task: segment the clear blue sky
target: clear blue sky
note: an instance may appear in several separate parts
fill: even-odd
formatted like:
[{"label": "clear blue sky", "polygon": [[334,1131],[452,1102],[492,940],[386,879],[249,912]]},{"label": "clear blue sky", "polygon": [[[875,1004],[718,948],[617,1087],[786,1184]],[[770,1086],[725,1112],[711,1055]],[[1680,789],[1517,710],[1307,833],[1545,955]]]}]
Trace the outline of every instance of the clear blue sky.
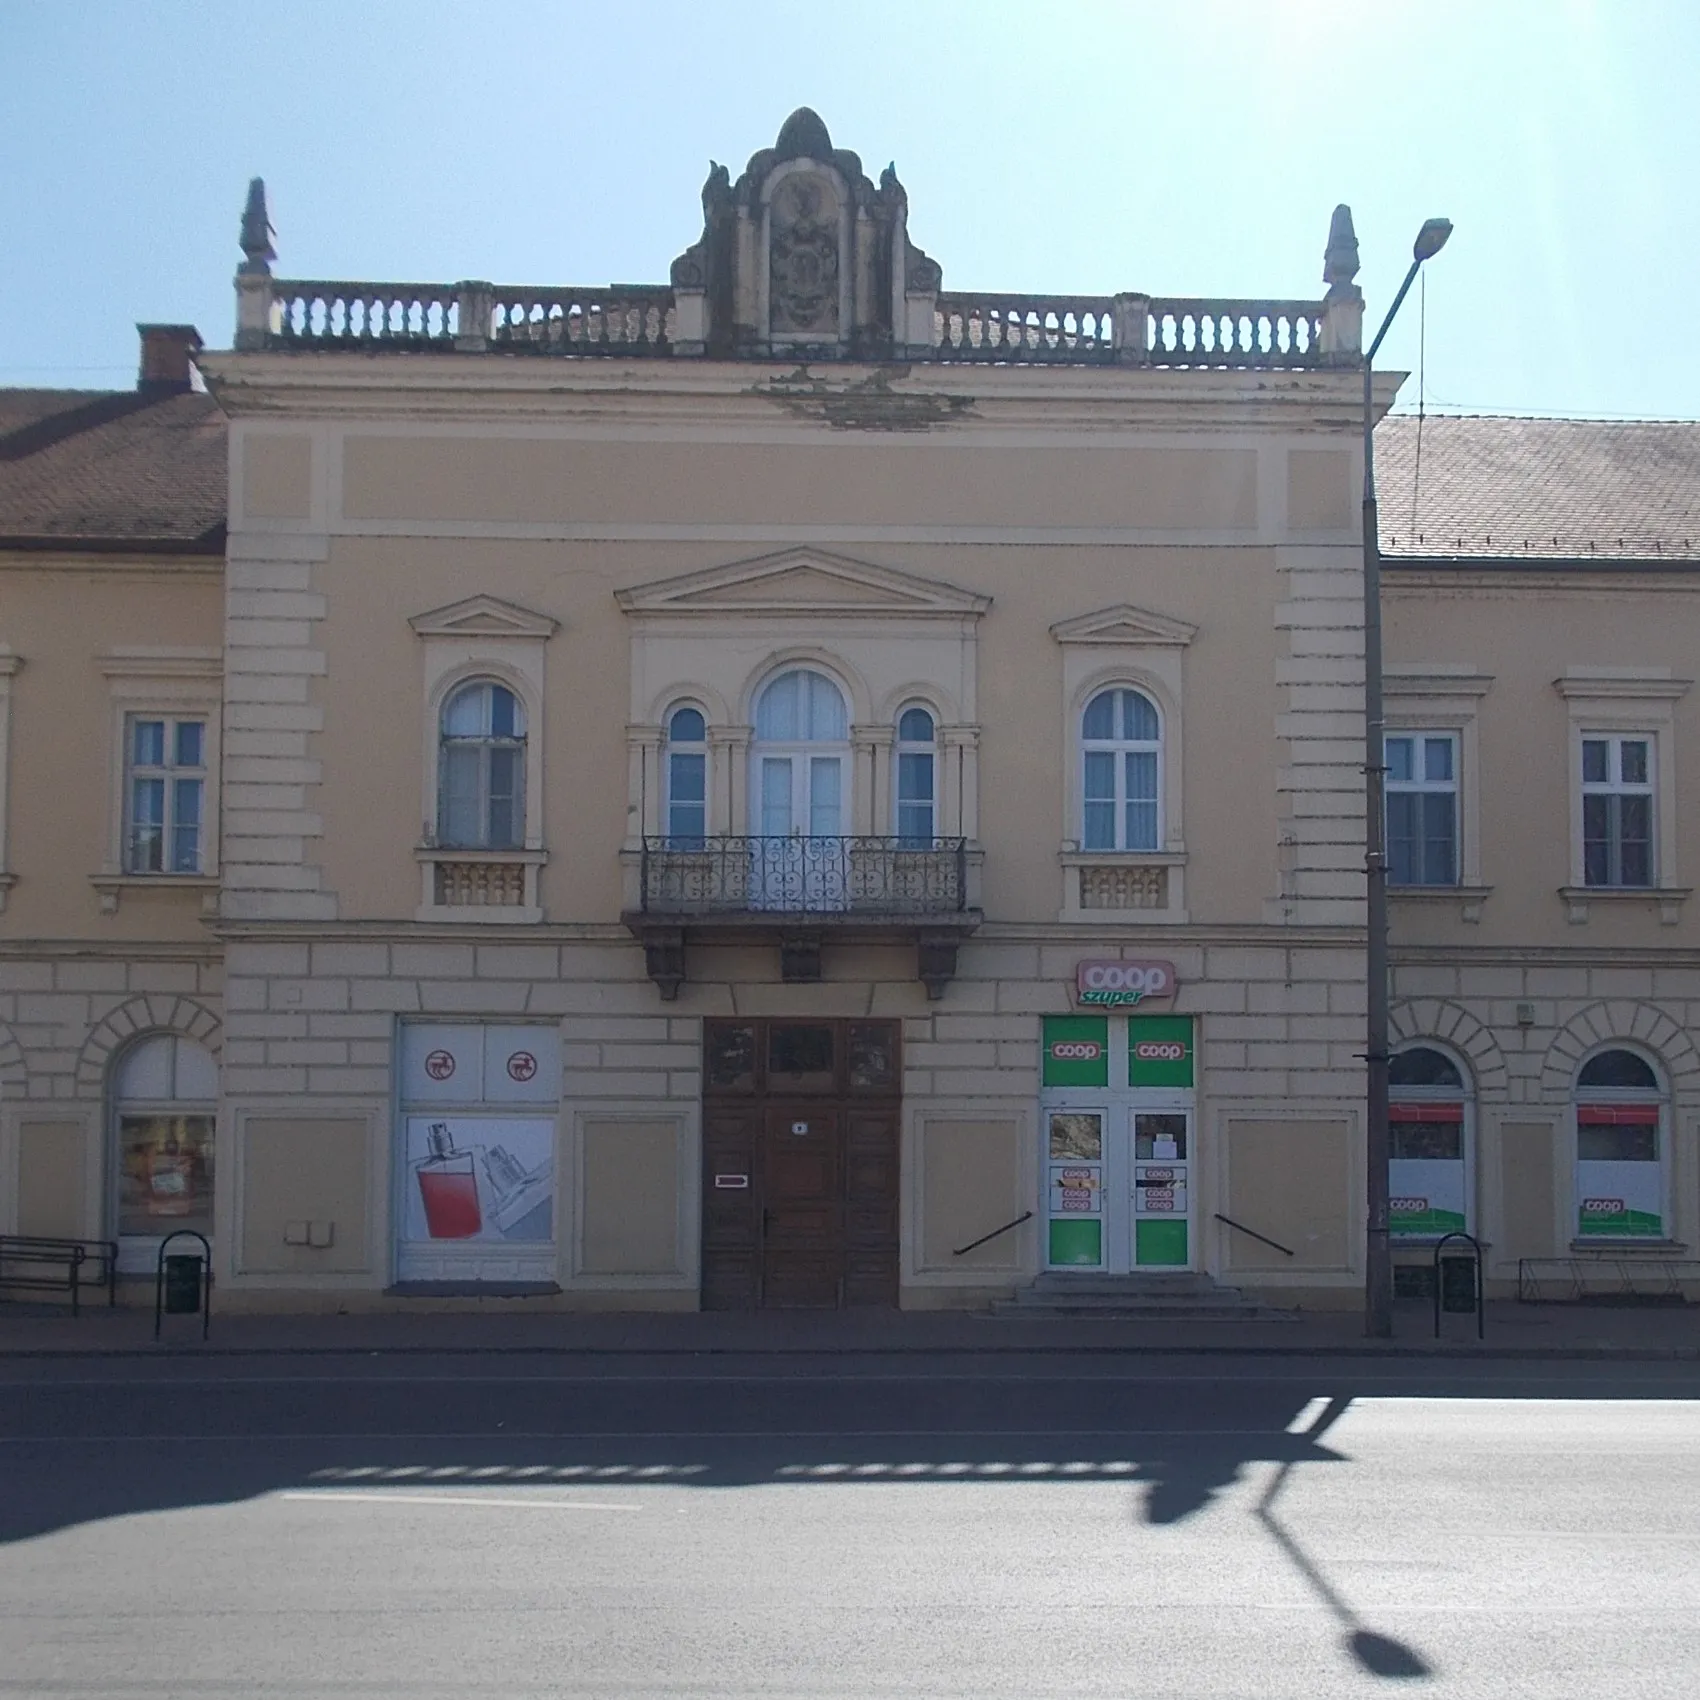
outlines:
[{"label": "clear blue sky", "polygon": [[[1342,199],[1354,206],[1373,324],[1390,299],[1424,216],[1451,216],[1457,232],[1427,277],[1427,393],[1433,409],[1700,418],[1700,0],[1190,0],[1001,4],[627,0],[0,0],[0,383],[122,387],[134,380],[136,320],[194,321],[212,346],[229,346],[238,218],[248,177],[267,178],[283,277],[588,284],[665,280],[670,259],[699,234],[699,189],[711,156],[739,169],[796,105],[809,103],[873,174],[893,159],[910,195],[912,236],[943,264],[946,288],[1315,297],[1330,211]],[[1419,302],[1413,294],[1384,350],[1383,363],[1417,369]]]}]

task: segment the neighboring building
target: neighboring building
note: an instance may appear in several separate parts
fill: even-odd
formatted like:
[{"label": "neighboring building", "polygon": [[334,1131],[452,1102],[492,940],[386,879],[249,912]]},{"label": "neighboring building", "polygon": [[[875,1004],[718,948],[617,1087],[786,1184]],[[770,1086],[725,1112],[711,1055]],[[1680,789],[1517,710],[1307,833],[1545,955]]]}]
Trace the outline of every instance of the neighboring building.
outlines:
[{"label": "neighboring building", "polygon": [[[1349,217],[1335,219],[1321,300],[1263,302],[952,294],[908,233],[907,198],[891,170],[875,185],[805,110],[740,174],[710,173],[701,235],[660,287],[604,289],[297,284],[275,279],[262,191],[249,198],[234,351],[199,358],[230,436],[227,541],[222,431],[209,399],[41,401],[0,448],[3,597],[0,807],[0,1231],[119,1231],[138,1270],[168,1225],[209,1223],[226,1304],[409,1302],[408,1296],[555,1294],[570,1305],[980,1304],[1054,1270],[1198,1270],[1280,1298],[1352,1306],[1361,1288],[1364,1001],[1360,317]],[[1525,1257],[1674,1256],[1700,1235],[1700,1083],[1688,1034],[1700,973],[1678,848],[1694,835],[1700,737],[1686,689],[1700,571],[1700,428],[1430,419],[1382,424],[1397,1033],[1394,1190],[1405,1261],[1457,1219],[1483,1235],[1499,1282]],[[150,467],[95,526],[104,431]]]}]

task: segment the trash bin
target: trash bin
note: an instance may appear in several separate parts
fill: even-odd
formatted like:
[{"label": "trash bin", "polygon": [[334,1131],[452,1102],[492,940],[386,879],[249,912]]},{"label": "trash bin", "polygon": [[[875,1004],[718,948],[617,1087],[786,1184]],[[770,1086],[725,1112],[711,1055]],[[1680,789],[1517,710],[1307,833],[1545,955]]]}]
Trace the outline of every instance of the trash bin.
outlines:
[{"label": "trash bin", "polygon": [[167,1314],[179,1315],[199,1313],[202,1302],[202,1258],[197,1254],[170,1255],[165,1258],[164,1309]]},{"label": "trash bin", "polygon": [[1444,1256],[1439,1261],[1441,1309],[1450,1314],[1476,1312],[1478,1300],[1476,1285],[1476,1261],[1474,1257]]}]

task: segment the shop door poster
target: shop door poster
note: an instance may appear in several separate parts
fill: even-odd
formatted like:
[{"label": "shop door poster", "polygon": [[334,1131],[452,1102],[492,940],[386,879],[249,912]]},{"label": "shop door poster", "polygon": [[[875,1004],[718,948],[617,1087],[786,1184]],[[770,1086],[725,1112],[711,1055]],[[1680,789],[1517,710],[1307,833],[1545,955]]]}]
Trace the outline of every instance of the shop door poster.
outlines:
[{"label": "shop door poster", "polygon": [[553,1151],[555,1127],[553,1120],[444,1115],[407,1118],[402,1236],[408,1242],[512,1245],[551,1241],[553,1234]]}]

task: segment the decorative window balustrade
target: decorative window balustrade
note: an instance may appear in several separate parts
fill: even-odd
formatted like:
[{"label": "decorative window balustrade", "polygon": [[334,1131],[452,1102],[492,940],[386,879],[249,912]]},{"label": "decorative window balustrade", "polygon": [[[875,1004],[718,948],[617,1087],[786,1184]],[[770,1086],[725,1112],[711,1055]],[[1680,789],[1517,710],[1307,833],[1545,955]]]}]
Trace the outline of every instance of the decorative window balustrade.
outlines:
[{"label": "decorative window balustrade", "polygon": [[925,917],[959,914],[968,908],[967,843],[959,837],[915,842],[898,836],[801,837],[711,836],[699,839],[645,838],[640,863],[641,911],[647,916],[696,917],[769,914],[775,916]]},{"label": "decorative window balustrade", "polygon": [[[675,292],[671,287],[639,285],[600,288],[297,281],[253,280],[270,293],[259,318],[266,328],[258,337],[239,338],[239,346],[287,350],[499,351],[549,355],[677,356],[681,353]],[[934,298],[931,348],[907,350],[908,357],[950,363],[1240,369],[1301,369],[1358,362],[1356,345],[1324,353],[1324,303],[1319,301],[1073,296],[940,292]]]}]

